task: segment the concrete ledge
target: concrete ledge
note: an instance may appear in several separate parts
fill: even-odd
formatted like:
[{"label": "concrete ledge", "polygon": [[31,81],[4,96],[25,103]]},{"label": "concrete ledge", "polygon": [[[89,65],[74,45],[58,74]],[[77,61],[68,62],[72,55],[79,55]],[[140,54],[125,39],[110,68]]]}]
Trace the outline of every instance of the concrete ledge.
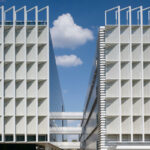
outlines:
[{"label": "concrete ledge", "polygon": [[51,127],[50,129],[50,133],[53,134],[81,134],[82,130],[82,128],[80,127]]},{"label": "concrete ledge", "polygon": [[82,120],[83,118],[83,112],[51,112],[50,115],[50,119],[57,120]]},{"label": "concrete ledge", "polygon": [[61,149],[80,149],[80,142],[52,142],[50,143],[60,148]]},{"label": "concrete ledge", "polygon": [[150,150],[150,145],[129,145],[131,146],[127,145],[126,146],[124,145],[119,145],[117,146],[113,149],[118,150]]}]

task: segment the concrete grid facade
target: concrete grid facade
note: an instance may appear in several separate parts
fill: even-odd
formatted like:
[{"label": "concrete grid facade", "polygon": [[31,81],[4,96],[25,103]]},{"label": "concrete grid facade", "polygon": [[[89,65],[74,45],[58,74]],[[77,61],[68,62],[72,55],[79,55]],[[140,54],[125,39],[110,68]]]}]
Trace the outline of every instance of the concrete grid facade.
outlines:
[{"label": "concrete grid facade", "polygon": [[[81,140],[81,149],[97,149],[104,150],[113,149],[111,150],[120,149],[126,150],[129,149],[150,149],[150,24],[150,8],[142,8],[142,6],[135,8],[127,7],[121,9],[120,6],[105,11],[105,26],[100,27],[98,35],[97,52],[97,57],[95,61],[95,66],[93,68],[91,80],[84,112],[84,117],[82,125],[83,130],[80,138]],[[114,13],[114,22],[112,17]]]},{"label": "concrete grid facade", "polygon": [[[150,111],[149,107],[150,101],[150,26],[144,24],[145,22],[149,23],[149,8],[143,9],[141,5],[140,7],[134,8],[129,7],[120,9],[120,7],[114,8],[105,12],[105,27],[100,27],[99,40],[99,55],[98,62],[99,68],[98,74],[100,74],[99,79],[99,108],[100,112],[99,117],[100,122],[99,125],[99,135],[100,141],[98,145],[100,149],[108,149],[110,146],[113,149],[119,149],[119,147],[125,149],[130,149],[134,147],[135,150],[137,145],[139,148],[144,149],[150,147]],[[107,24],[107,16],[109,12],[113,12],[115,9],[116,13],[116,25]],[[125,10],[127,20],[126,24],[122,24],[122,14]],[[137,13],[137,18],[132,18],[134,11]],[[129,143],[133,143],[133,147],[127,144]],[[133,24],[136,19],[137,23]],[[148,16],[144,16],[146,12]]]},{"label": "concrete grid facade", "polygon": [[[0,138],[1,142],[30,141],[49,141],[49,111],[49,90],[49,42],[49,8],[47,7],[40,9],[40,10],[36,7],[26,10],[26,7],[23,7],[17,10],[16,11],[14,6],[6,10],[5,11],[3,5],[0,10],[1,10],[0,41]],[[46,20],[39,23],[38,16],[42,11],[45,11]],[[34,21],[29,21],[30,12],[34,13],[35,16]],[[17,19],[19,13],[23,13],[22,17],[22,21],[18,20]],[[10,12],[13,17],[9,18],[6,17],[10,17]]]}]

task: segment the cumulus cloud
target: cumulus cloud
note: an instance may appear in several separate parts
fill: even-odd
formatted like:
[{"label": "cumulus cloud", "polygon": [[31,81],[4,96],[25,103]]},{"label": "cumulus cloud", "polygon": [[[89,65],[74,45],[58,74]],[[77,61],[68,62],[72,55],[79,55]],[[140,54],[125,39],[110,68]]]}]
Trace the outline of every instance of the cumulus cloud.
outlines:
[{"label": "cumulus cloud", "polygon": [[69,67],[73,67],[83,64],[82,60],[75,55],[63,55],[61,56],[56,56],[56,63],[58,66]]},{"label": "cumulus cloud", "polygon": [[81,45],[85,44],[88,40],[92,40],[94,37],[93,38],[93,34],[90,29],[84,28],[76,24],[75,23],[72,16],[68,13],[60,16],[53,22],[53,27],[51,29],[51,33],[54,47],[59,48],[68,48],[73,49]]}]

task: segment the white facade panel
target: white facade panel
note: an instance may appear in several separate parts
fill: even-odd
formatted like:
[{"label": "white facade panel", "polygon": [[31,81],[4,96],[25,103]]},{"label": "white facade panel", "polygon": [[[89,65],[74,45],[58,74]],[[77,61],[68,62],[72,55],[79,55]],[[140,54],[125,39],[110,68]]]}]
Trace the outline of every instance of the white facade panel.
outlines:
[{"label": "white facade panel", "polygon": [[24,62],[26,59],[25,54],[26,56],[25,52],[26,53],[25,45],[21,44],[16,44],[15,51],[16,57],[16,61],[19,62]]},{"label": "white facade panel", "polygon": [[26,69],[26,67],[24,62],[18,62],[20,63],[16,63],[16,79],[21,80],[25,79],[26,75],[25,69],[26,71],[25,67]]},{"label": "white facade panel", "polygon": [[42,27],[40,28],[39,26],[38,33],[38,43],[43,43],[41,44],[46,43],[47,39],[48,38],[44,35],[46,35],[48,31],[46,27]]},{"label": "white facade panel", "polygon": [[24,134],[25,132],[25,125],[26,127],[25,122],[25,118],[23,117],[16,117],[16,134]]},{"label": "white facade panel", "polygon": [[20,27],[16,27],[15,31],[16,43],[24,43],[26,39],[25,31],[25,27],[23,26],[18,26]]},{"label": "white facade panel", "polygon": [[13,134],[14,132],[14,118],[9,116],[7,118],[6,116],[4,120],[5,128],[5,134]]},{"label": "white facade panel", "polygon": [[29,116],[33,116],[31,115],[35,116],[36,114],[36,100],[34,98],[31,98],[27,99],[27,115]]},{"label": "white facade panel", "polygon": [[13,28],[12,26],[6,26],[4,32],[4,39],[5,43],[13,43],[13,40],[11,40],[15,37],[13,37],[14,33]]},{"label": "white facade panel", "polygon": [[[2,31],[3,33],[2,28],[2,27],[0,27],[0,35],[2,35]],[[1,44],[3,40],[2,39],[4,38],[0,37],[0,42]]]},{"label": "white facade panel", "polygon": [[16,101],[16,116],[24,116],[25,114],[25,106],[24,108],[25,104],[25,99],[23,98],[17,98]]},{"label": "white facade panel", "polygon": [[39,134],[46,134],[48,129],[47,126],[46,121],[47,123],[48,118],[44,117],[39,117],[38,122],[39,125],[38,130]]},{"label": "white facade panel", "polygon": [[32,117],[27,117],[27,133],[32,135],[33,133],[35,136],[36,132],[36,118],[31,116]]},{"label": "white facade panel", "polygon": [[143,26],[143,42],[146,43],[150,43],[150,26]]},{"label": "white facade panel", "polygon": [[36,27],[34,26],[27,26],[27,43],[32,43],[30,44],[35,43],[36,43],[36,37],[35,39],[36,31]]},{"label": "white facade panel", "polygon": [[14,111],[13,104],[14,106],[14,102],[12,98],[8,98],[6,99],[5,100],[4,105],[5,113],[4,111],[5,115],[6,116],[12,116]]},{"label": "white facade panel", "polygon": [[36,46],[33,44],[28,44],[27,47],[27,61],[31,62],[29,61],[33,62],[31,61],[35,62],[36,60]]},{"label": "white facade panel", "polygon": [[123,44],[125,43],[121,44],[121,60],[124,61],[130,61],[130,45],[128,44]]},{"label": "white facade panel", "polygon": [[45,49],[47,49],[47,45],[43,44],[39,44],[38,47],[38,61],[46,61],[44,60],[48,59],[48,57]]},{"label": "white facade panel", "polygon": [[12,44],[6,44],[4,48],[4,58],[6,62],[9,61],[13,61],[14,55],[15,57],[14,50]]},{"label": "white facade panel", "polygon": [[143,58],[144,56],[144,61],[149,61],[150,55],[150,44],[143,44],[143,56],[144,54]]},{"label": "white facade panel", "polygon": [[120,36],[121,40],[120,38],[122,44],[123,43],[129,43],[130,42],[130,38],[129,40],[128,35],[130,34],[130,30],[129,26],[121,26],[120,30],[121,38]]}]

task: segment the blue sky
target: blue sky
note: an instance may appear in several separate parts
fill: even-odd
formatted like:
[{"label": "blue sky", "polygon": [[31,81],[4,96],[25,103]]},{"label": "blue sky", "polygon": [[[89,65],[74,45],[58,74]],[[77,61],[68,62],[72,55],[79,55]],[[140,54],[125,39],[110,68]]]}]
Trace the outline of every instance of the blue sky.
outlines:
[{"label": "blue sky", "polygon": [[[14,5],[18,8],[25,5],[30,8],[36,5],[40,8],[49,5],[50,9],[50,26],[53,30],[54,34],[59,34],[55,32],[58,27],[60,29],[60,36],[55,35],[54,48],[56,56],[66,56],[64,57],[59,57],[59,62],[58,71],[64,99],[66,111],[82,111],[85,99],[88,86],[89,78],[95,54],[98,27],[104,24],[104,10],[120,5],[123,7],[130,5],[134,7],[141,5],[144,7],[150,6],[150,0],[0,0],[0,5],[5,5],[6,7],[10,7]],[[66,38],[65,34],[67,29],[63,32],[61,26],[65,19],[71,21],[67,23],[68,27],[72,25],[74,30],[69,32],[78,31],[76,36],[74,38],[74,34],[69,34],[70,38]],[[55,25],[52,23],[57,20]],[[63,49],[60,45],[60,42],[63,46]],[[73,46],[69,45],[70,42]]]}]

